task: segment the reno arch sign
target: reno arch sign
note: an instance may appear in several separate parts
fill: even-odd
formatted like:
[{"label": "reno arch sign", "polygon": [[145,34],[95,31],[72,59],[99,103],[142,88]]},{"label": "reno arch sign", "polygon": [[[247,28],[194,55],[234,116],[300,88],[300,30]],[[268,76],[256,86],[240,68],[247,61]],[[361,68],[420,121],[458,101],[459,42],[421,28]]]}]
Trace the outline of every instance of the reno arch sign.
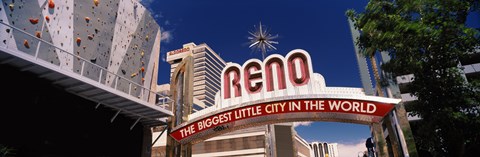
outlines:
[{"label": "reno arch sign", "polygon": [[170,136],[181,143],[196,143],[224,133],[244,128],[282,122],[309,121],[328,121],[366,124],[377,123],[400,102],[400,99],[392,99],[365,95],[361,88],[336,87],[326,87],[324,77],[317,73],[313,73],[312,62],[309,54],[305,50],[297,49],[289,52],[285,57],[277,54],[270,55],[263,61],[256,59],[250,59],[242,65],[230,63],[223,69],[221,79],[221,90],[216,95],[215,105],[190,115],[188,121],[172,129]]}]

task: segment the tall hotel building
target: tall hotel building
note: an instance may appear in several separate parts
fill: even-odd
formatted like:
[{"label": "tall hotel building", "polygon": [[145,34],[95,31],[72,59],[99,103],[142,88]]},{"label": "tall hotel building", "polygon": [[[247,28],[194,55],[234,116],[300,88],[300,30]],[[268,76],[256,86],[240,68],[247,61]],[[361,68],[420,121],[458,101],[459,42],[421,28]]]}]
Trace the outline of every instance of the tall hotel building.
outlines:
[{"label": "tall hotel building", "polygon": [[183,45],[183,48],[173,51],[167,52],[167,62],[171,64],[171,76],[177,66],[182,60],[185,57],[191,55],[194,57],[194,90],[193,92],[194,98],[198,100],[195,104],[193,108],[194,112],[202,109],[206,107],[213,106],[215,102],[215,96],[216,92],[220,91],[221,73],[226,64],[224,60],[216,53],[206,44],[197,45],[194,43],[188,43]]},{"label": "tall hotel building", "polygon": [[[249,128],[244,129],[231,132],[214,137],[193,145],[192,149],[194,157],[228,157],[232,156],[255,157],[263,157],[267,156],[272,157],[310,157],[310,148],[307,142],[298,135],[293,128],[291,123],[279,124]],[[171,65],[171,76],[177,66],[185,56],[193,55],[194,61],[194,100],[193,113],[191,117],[201,114],[207,110],[200,112],[196,112],[208,107],[213,107],[215,94],[221,90],[221,73],[226,64],[224,60],[217,54],[206,44],[201,44],[197,45],[193,43],[183,44],[183,48],[177,50],[171,51],[167,53],[167,60]],[[165,156],[166,134],[162,134],[152,148],[152,157],[161,157]],[[160,134],[161,129],[155,128],[152,137],[154,141]],[[168,93],[169,85],[160,85],[161,92]]]}]

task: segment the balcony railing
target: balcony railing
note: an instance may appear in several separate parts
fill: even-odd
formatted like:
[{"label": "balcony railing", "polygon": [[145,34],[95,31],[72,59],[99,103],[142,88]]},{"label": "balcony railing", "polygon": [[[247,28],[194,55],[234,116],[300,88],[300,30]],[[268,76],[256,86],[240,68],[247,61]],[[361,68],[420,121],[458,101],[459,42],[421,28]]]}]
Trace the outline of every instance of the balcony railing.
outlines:
[{"label": "balcony railing", "polygon": [[[110,89],[114,89],[114,91],[119,91],[128,95],[120,94],[129,99],[135,99],[143,104],[151,104],[164,109],[165,104],[170,103],[172,100],[167,95],[159,94],[149,88],[142,85],[117,74],[109,71],[105,68],[96,64],[93,62],[73,53],[56,46],[21,29],[15,27],[0,21],[0,26],[3,34],[8,28],[8,32],[2,36],[10,37],[10,40],[3,40],[4,43],[0,43],[0,49],[2,49],[9,52],[15,56],[22,58],[27,58],[28,60],[36,65],[46,65],[49,69],[70,74],[74,78],[88,82],[96,81],[95,86],[101,86],[101,88]],[[75,60],[67,63],[61,61],[62,57]],[[24,45],[16,44],[21,41],[25,41]],[[3,61],[4,64],[9,61]],[[51,59],[56,57],[59,59]],[[43,77],[41,73],[39,77]],[[69,63],[75,65],[68,65]],[[28,67],[23,69],[28,69]],[[107,77],[112,79],[107,79]]]},{"label": "balcony railing", "polygon": [[[162,99],[170,100],[167,95],[162,95],[158,94],[154,91],[149,88],[147,88],[140,84],[132,81],[124,77],[111,72],[104,68],[90,61],[70,52],[64,50],[54,45],[23,30],[7,24],[2,21],[0,24],[9,28],[12,32],[16,34],[17,39],[20,34],[22,38],[28,42],[28,49],[33,50],[37,50],[33,52],[24,52],[30,55],[36,60],[42,60],[48,63],[55,64],[54,62],[49,61],[44,58],[39,57],[39,53],[49,53],[47,52],[40,52],[39,49],[42,46],[47,46],[47,49],[54,49],[57,54],[53,55],[64,56],[70,56],[78,62],[81,66],[80,70],[75,70],[71,69],[71,72],[73,72],[79,75],[96,81],[104,85],[114,89],[128,94],[136,97],[145,101],[152,95],[159,95],[158,97]],[[90,68],[90,71],[98,71],[98,75],[87,74],[85,71],[86,68]],[[128,88],[122,89],[118,86],[120,82],[128,83]],[[60,70],[70,70],[63,64],[56,64]],[[106,80],[108,75],[109,76],[113,77],[114,82],[110,85]],[[168,101],[162,100],[163,103],[168,103]]]}]

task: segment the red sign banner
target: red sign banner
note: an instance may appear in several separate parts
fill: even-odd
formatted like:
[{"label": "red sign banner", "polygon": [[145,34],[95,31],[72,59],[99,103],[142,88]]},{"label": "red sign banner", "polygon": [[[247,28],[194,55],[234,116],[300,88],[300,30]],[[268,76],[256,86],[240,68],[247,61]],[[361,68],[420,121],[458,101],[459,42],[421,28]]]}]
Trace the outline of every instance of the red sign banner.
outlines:
[{"label": "red sign banner", "polygon": [[170,55],[168,56],[173,55],[189,51],[191,49],[188,47],[184,48],[183,48],[167,52],[167,54]]},{"label": "red sign banner", "polygon": [[[185,139],[196,135],[206,131],[221,131],[229,128],[221,127],[222,129],[218,130],[219,126],[224,126],[233,123],[243,124],[254,121],[261,121],[264,123],[269,120],[257,120],[259,119],[279,114],[300,113],[302,119],[309,118],[305,115],[312,115],[312,119],[318,118],[321,114],[327,114],[333,118],[341,121],[343,116],[345,121],[353,121],[351,120],[361,121],[368,123],[367,121],[376,122],[392,110],[395,104],[386,103],[362,100],[319,98],[313,98],[311,99],[303,99],[287,100],[261,103],[245,106],[241,106],[237,108],[226,108],[226,110],[200,119],[194,119],[194,121],[173,129],[170,135],[176,140],[181,142]],[[288,121],[297,121],[300,117],[279,116],[274,120],[270,120],[274,123],[280,120],[287,122]],[[359,114],[362,119],[355,119],[351,117],[358,117]],[[246,121],[242,123],[241,121]]]}]

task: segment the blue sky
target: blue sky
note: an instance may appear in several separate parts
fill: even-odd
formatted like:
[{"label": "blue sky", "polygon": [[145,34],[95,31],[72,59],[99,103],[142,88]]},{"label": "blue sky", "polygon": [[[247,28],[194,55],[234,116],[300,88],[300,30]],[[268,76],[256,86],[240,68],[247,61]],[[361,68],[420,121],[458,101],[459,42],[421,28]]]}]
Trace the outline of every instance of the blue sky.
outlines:
[{"label": "blue sky", "polygon": [[[190,42],[201,43],[206,43],[226,61],[242,64],[247,60],[253,58],[262,58],[261,53],[253,52],[248,48],[248,31],[252,31],[260,22],[269,29],[271,33],[279,35],[277,49],[269,54],[275,53],[283,55],[294,49],[300,48],[309,52],[312,58],[314,72],[322,74],[325,78],[327,86],[356,87],[361,87],[358,70],[356,63],[353,44],[345,12],[349,9],[354,9],[358,12],[363,11],[368,1],[364,0],[321,0],[307,0],[297,1],[287,0],[283,1],[265,0],[249,0],[233,1],[211,0],[196,1],[192,0],[163,0],[159,1],[146,0],[142,1],[149,7],[163,31],[163,39],[161,45],[161,58],[165,58],[165,52],[181,48],[183,44]],[[316,122],[306,126],[295,127],[298,133],[309,142],[316,141],[322,141],[354,144],[364,141],[370,134],[368,126],[352,124],[324,122]],[[159,72],[159,84],[168,83],[170,65],[165,62],[161,62]]]}]

